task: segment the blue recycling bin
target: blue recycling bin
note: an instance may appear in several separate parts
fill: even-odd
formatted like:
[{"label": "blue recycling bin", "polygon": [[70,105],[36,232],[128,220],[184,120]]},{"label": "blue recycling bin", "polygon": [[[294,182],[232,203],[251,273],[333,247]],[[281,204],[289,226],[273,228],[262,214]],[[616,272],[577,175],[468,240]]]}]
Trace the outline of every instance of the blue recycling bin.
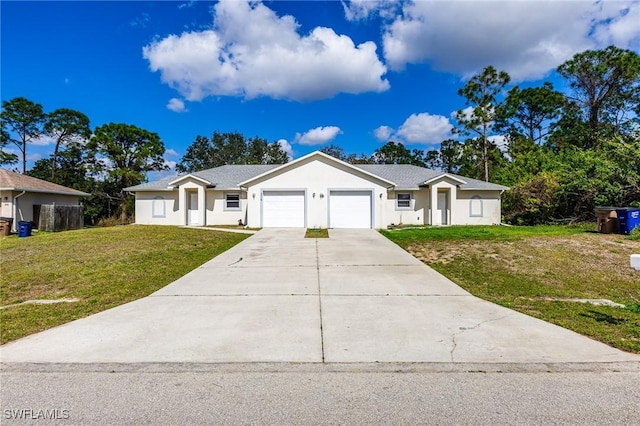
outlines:
[{"label": "blue recycling bin", "polygon": [[640,226],[640,208],[624,208],[622,209],[616,209],[617,216],[618,220],[618,234],[630,234],[633,229]]},{"label": "blue recycling bin", "polygon": [[32,230],[32,226],[33,226],[32,222],[24,221],[19,221],[18,224],[18,236],[21,237],[26,237],[31,236]]}]

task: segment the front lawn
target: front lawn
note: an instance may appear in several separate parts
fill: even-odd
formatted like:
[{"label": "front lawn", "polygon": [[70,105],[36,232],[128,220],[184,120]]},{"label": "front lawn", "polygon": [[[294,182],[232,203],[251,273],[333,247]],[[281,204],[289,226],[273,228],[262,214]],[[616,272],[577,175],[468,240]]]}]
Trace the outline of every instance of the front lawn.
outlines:
[{"label": "front lawn", "polygon": [[[633,241],[621,235],[596,234],[591,225],[587,227],[544,226],[536,227],[482,227],[460,226],[389,231],[380,231],[387,237],[474,295],[504,306],[567,328],[626,351],[640,353],[640,273],[629,267],[629,254],[640,253],[640,241]],[[627,306],[623,308],[572,302],[566,299],[607,299]]]},{"label": "front lawn", "polygon": [[250,235],[165,226],[120,226],[53,233],[37,233],[27,238],[12,236],[0,238],[0,256],[2,260],[0,279],[0,306],[4,307],[35,299],[78,299],[78,302],[47,304],[23,304],[0,309],[0,344],[147,296],[240,242]]}]

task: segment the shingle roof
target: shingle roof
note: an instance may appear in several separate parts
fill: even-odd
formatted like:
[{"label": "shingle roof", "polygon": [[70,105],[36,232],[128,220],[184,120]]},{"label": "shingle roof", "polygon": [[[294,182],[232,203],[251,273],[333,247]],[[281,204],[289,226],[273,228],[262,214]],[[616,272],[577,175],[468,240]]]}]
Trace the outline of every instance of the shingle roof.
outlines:
[{"label": "shingle roof", "polygon": [[[359,164],[353,166],[371,174],[376,175],[383,179],[396,183],[398,189],[416,189],[424,182],[444,174],[443,172],[412,165]],[[260,175],[282,165],[227,165],[197,172],[190,174],[207,181],[219,189],[237,189],[239,183]],[[504,190],[509,189],[504,186],[452,174],[448,174],[466,182],[458,187],[462,189],[495,190]],[[156,181],[126,188],[127,191],[141,191],[164,190],[170,189],[169,183],[176,180],[180,176],[173,176]]]},{"label": "shingle roof", "polygon": [[[443,172],[412,165],[363,164],[355,164],[354,166],[388,180],[395,182],[398,188],[407,189],[416,188],[420,185],[429,180],[445,174]],[[466,182],[458,186],[462,189],[499,190],[507,190],[508,187],[492,183],[469,178],[462,176],[449,173],[447,174]]]},{"label": "shingle roof", "polygon": [[90,194],[50,182],[29,176],[9,171],[5,169],[0,169],[0,190],[17,191],[25,191],[30,192],[49,193],[80,196],[89,196]]}]

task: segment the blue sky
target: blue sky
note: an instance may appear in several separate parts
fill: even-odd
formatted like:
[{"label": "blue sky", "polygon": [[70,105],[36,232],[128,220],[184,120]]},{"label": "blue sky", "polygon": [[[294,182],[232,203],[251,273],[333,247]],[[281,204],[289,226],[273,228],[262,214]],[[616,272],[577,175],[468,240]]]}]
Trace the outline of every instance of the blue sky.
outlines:
[{"label": "blue sky", "polygon": [[[197,135],[234,131],[279,142],[296,158],[333,142],[349,152],[370,154],[389,139],[405,143],[409,148],[434,149],[448,134],[453,123],[452,112],[465,106],[457,91],[468,77],[490,64],[511,74],[514,85],[531,86],[548,79],[559,89],[565,89],[552,70],[577,52],[611,45],[640,51],[640,3],[631,1],[509,1],[497,2],[475,1],[277,1],[251,2],[236,0],[217,3],[200,1],[120,2],[1,1],[1,100],[22,96],[42,104],[47,113],[60,107],[77,109],[90,117],[92,128],[112,121],[133,124],[159,134],[167,149],[166,160],[173,166]],[[30,163],[53,152],[46,137],[28,148]]]}]

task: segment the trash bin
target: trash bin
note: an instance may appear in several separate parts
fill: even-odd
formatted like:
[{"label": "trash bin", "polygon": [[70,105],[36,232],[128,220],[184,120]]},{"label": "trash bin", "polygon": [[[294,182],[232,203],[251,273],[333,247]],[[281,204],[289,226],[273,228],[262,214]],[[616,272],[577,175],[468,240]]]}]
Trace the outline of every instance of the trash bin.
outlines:
[{"label": "trash bin", "polygon": [[618,221],[618,234],[630,234],[633,229],[640,226],[640,208],[624,208],[622,209],[618,209],[616,210]]},{"label": "trash bin", "polygon": [[5,217],[0,217],[0,236],[6,236],[10,235],[11,230],[13,221],[13,218]]},{"label": "trash bin", "polygon": [[18,224],[18,236],[21,237],[26,237],[31,236],[32,228],[32,222],[24,221],[19,221]]},{"label": "trash bin", "polygon": [[597,207],[595,211],[597,218],[597,231],[601,233],[609,234],[618,232],[617,212],[615,207]]}]

